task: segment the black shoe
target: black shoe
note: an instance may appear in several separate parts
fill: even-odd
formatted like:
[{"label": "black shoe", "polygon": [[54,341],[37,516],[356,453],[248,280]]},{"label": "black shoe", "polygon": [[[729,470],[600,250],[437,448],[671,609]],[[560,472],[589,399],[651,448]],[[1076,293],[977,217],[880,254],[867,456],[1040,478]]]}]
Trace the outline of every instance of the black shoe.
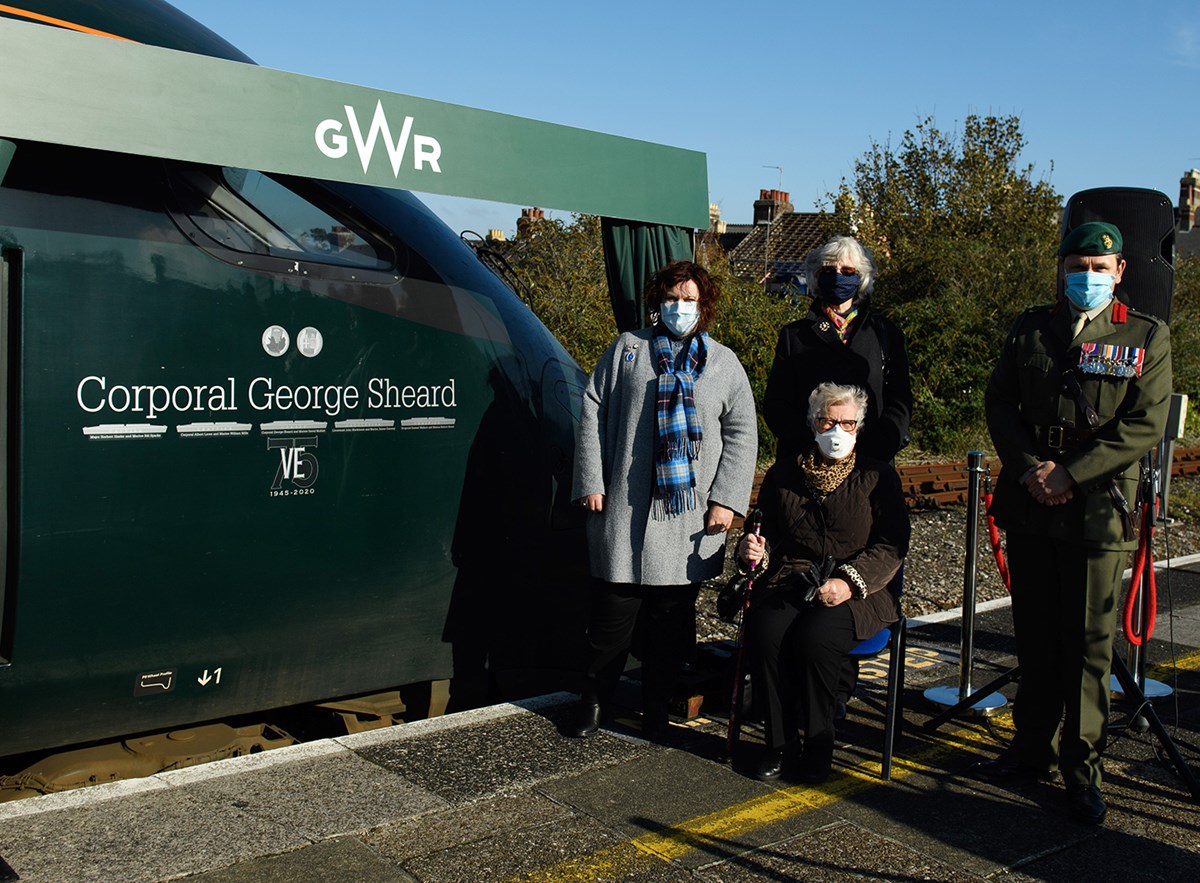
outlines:
[{"label": "black shoe", "polygon": [[1008,754],[1004,754],[995,759],[975,762],[968,769],[969,774],[982,780],[995,783],[1007,783],[1045,781],[1049,778],[1049,774],[1021,763],[1014,757]]},{"label": "black shoe", "polygon": [[601,717],[601,708],[598,702],[580,701],[576,707],[573,719],[563,730],[565,735],[575,738],[584,738],[592,736],[598,731]]},{"label": "black shoe", "polygon": [[806,744],[805,748],[799,759],[792,777],[795,781],[807,784],[819,784],[828,780],[832,773],[832,747],[815,746]]},{"label": "black shoe", "polygon": [[783,748],[767,748],[754,774],[755,778],[761,781],[773,781],[779,778],[783,768]]},{"label": "black shoe", "polygon": [[1089,784],[1073,783],[1068,783],[1066,792],[1069,809],[1072,815],[1078,820],[1088,824],[1100,825],[1104,822],[1107,811],[1106,804],[1098,787]]}]

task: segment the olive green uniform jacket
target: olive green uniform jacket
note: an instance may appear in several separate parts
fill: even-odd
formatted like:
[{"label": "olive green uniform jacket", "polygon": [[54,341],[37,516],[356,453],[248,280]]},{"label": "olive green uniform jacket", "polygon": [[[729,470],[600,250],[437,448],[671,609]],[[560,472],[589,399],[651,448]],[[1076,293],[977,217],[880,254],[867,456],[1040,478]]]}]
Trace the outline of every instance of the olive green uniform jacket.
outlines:
[{"label": "olive green uniform jacket", "polygon": [[[1132,549],[1137,544],[1110,489],[1111,481],[1132,510],[1135,506],[1140,458],[1158,442],[1164,430],[1172,388],[1169,329],[1160,319],[1129,309],[1114,298],[1109,308],[1088,323],[1076,339],[1071,341],[1072,313],[1065,303],[1028,309],[1014,322],[986,391],[987,424],[1003,466],[989,512],[1005,530],[1035,534],[1093,548]],[[1052,460],[1065,466],[1077,485],[1073,499],[1060,506],[1038,505],[1018,480],[1040,460]],[[1088,418],[1064,383],[1064,370],[1075,370],[1084,395],[1099,415],[1099,425],[1090,437],[1079,437],[1088,430]],[[1138,352],[1126,351],[1106,360],[1108,345],[1140,349],[1140,372],[1121,377],[1120,356],[1137,367]],[[1095,369],[1111,373],[1089,373],[1079,370],[1082,357]],[[1084,344],[1098,345],[1091,353],[1083,353]]]}]

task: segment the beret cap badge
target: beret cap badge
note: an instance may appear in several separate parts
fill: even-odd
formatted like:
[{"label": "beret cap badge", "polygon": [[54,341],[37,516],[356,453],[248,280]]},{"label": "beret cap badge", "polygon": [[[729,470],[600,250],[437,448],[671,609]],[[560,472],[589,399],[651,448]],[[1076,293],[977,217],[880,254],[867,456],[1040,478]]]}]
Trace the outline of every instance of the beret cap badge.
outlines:
[{"label": "beret cap badge", "polygon": [[1059,257],[1071,254],[1085,256],[1097,256],[1120,253],[1123,246],[1123,238],[1119,229],[1110,223],[1093,221],[1083,223],[1064,234],[1059,250]]}]

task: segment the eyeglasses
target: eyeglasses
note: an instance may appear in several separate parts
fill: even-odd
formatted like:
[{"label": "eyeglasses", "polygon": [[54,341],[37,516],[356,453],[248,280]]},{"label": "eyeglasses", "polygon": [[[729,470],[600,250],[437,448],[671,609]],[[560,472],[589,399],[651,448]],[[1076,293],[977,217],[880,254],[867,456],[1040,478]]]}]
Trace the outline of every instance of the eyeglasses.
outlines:
[{"label": "eyeglasses", "polygon": [[825,432],[831,429],[836,425],[848,433],[854,433],[857,429],[859,425],[859,420],[836,420],[826,417],[822,417],[816,419],[816,424],[820,432]]},{"label": "eyeglasses", "polygon": [[838,273],[847,276],[852,276],[858,274],[857,268],[849,266],[844,266],[840,267],[831,265],[827,265],[822,267],[819,272],[822,275],[830,275]]}]

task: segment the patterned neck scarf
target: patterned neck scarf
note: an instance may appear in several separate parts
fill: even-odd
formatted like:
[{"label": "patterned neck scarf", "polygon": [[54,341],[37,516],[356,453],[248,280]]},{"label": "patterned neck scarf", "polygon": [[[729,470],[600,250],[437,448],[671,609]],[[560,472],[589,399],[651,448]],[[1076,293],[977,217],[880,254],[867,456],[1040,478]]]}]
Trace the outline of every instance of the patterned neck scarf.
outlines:
[{"label": "patterned neck scarf", "polygon": [[853,320],[858,314],[857,308],[853,308],[843,316],[835,311],[831,306],[826,305],[822,307],[826,316],[831,321],[840,341],[844,344],[848,343],[848,334],[850,325]]},{"label": "patterned neck scarf", "polygon": [[811,490],[817,495],[823,497],[834,491],[845,479],[854,467],[856,459],[856,450],[852,450],[849,455],[838,461],[826,461],[815,446],[801,458],[800,465],[805,480]]},{"label": "patterned neck scarf", "polygon": [[672,360],[671,343],[667,335],[656,335],[653,342],[658,371],[656,405],[657,429],[655,459],[654,517],[661,520],[695,508],[695,477],[693,463],[700,455],[702,432],[694,401],[694,385],[703,372],[707,357],[706,334],[695,335],[681,348],[677,357]]}]

